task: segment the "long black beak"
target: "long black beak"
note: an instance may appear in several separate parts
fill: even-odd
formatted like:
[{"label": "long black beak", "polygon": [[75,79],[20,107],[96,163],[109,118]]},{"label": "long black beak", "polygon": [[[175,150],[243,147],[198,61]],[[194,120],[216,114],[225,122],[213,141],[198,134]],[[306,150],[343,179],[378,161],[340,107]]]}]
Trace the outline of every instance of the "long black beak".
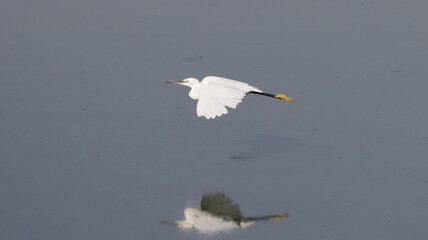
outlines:
[{"label": "long black beak", "polygon": [[176,84],[183,83],[183,81],[181,80],[177,80],[175,81],[168,81],[165,83]]}]

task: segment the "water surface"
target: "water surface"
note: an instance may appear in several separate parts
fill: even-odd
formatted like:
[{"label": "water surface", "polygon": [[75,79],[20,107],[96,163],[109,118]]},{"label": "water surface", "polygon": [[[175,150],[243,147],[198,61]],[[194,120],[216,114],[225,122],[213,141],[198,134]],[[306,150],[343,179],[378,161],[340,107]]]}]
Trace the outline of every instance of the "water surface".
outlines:
[{"label": "water surface", "polygon": [[[263,222],[252,227],[214,236],[218,239],[421,239],[427,237],[428,167],[427,82],[428,46],[428,2],[420,0],[401,1],[193,1],[44,1],[5,1],[0,11],[0,239],[196,239],[204,237],[195,233],[181,231],[160,221],[181,219],[186,206],[198,203],[204,193],[222,191],[240,204],[241,211],[251,216],[282,212],[290,213],[290,218],[280,222]],[[296,98],[297,102],[287,103],[257,96],[250,96],[226,116],[210,121],[196,117],[196,103],[187,96],[188,89],[167,85],[164,81],[217,75],[247,82],[268,92],[284,92]]]}]

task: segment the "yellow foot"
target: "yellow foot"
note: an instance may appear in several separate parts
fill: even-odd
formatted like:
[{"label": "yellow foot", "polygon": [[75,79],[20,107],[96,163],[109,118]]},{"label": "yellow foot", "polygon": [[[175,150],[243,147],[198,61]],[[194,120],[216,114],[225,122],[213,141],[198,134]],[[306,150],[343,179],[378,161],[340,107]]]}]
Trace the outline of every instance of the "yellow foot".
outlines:
[{"label": "yellow foot", "polygon": [[294,98],[287,96],[289,95],[283,94],[276,94],[275,97],[276,98],[286,101],[290,102],[294,102],[295,100]]},{"label": "yellow foot", "polygon": [[282,214],[276,215],[272,217],[271,216],[271,220],[275,221],[279,221],[285,218],[288,218],[289,216],[287,213],[286,214]]}]

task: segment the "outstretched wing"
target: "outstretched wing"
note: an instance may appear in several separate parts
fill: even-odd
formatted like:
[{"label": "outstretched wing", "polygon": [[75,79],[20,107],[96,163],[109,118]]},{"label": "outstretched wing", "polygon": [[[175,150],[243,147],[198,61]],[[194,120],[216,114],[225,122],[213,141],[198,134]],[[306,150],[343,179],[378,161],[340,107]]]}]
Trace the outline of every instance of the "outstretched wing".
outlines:
[{"label": "outstretched wing", "polygon": [[251,86],[246,83],[224,78],[212,76],[208,76],[210,77],[205,77],[202,81],[201,91],[197,106],[197,116],[199,117],[203,116],[208,119],[223,115],[228,113],[227,107],[235,109],[236,107],[242,100],[248,92],[252,91],[259,92],[263,92],[255,87]]}]

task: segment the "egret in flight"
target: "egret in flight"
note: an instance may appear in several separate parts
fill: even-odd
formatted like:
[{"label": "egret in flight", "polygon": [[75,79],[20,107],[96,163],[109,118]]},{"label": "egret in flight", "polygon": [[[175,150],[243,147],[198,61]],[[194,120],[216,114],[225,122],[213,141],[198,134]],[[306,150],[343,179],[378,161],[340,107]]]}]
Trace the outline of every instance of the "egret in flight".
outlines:
[{"label": "egret in flight", "polygon": [[252,217],[244,217],[239,208],[238,204],[233,203],[233,201],[224,194],[219,192],[216,193],[204,194],[201,200],[200,209],[196,208],[186,208],[184,211],[185,219],[173,222],[164,221],[164,223],[172,223],[176,225],[181,229],[186,230],[196,230],[200,233],[210,235],[247,227],[253,225],[256,221],[269,220],[279,221],[288,217],[288,214],[282,214]]},{"label": "egret in flight", "polygon": [[191,89],[189,93],[191,99],[198,100],[197,107],[197,116],[202,117],[203,116],[208,119],[214,118],[228,113],[227,107],[235,109],[237,106],[248,93],[262,95],[290,102],[295,100],[285,94],[276,94],[266,93],[255,87],[243,82],[215,76],[207,76],[201,81],[194,78],[187,78],[183,80],[175,81],[169,81],[166,83],[178,84],[190,87]]}]

